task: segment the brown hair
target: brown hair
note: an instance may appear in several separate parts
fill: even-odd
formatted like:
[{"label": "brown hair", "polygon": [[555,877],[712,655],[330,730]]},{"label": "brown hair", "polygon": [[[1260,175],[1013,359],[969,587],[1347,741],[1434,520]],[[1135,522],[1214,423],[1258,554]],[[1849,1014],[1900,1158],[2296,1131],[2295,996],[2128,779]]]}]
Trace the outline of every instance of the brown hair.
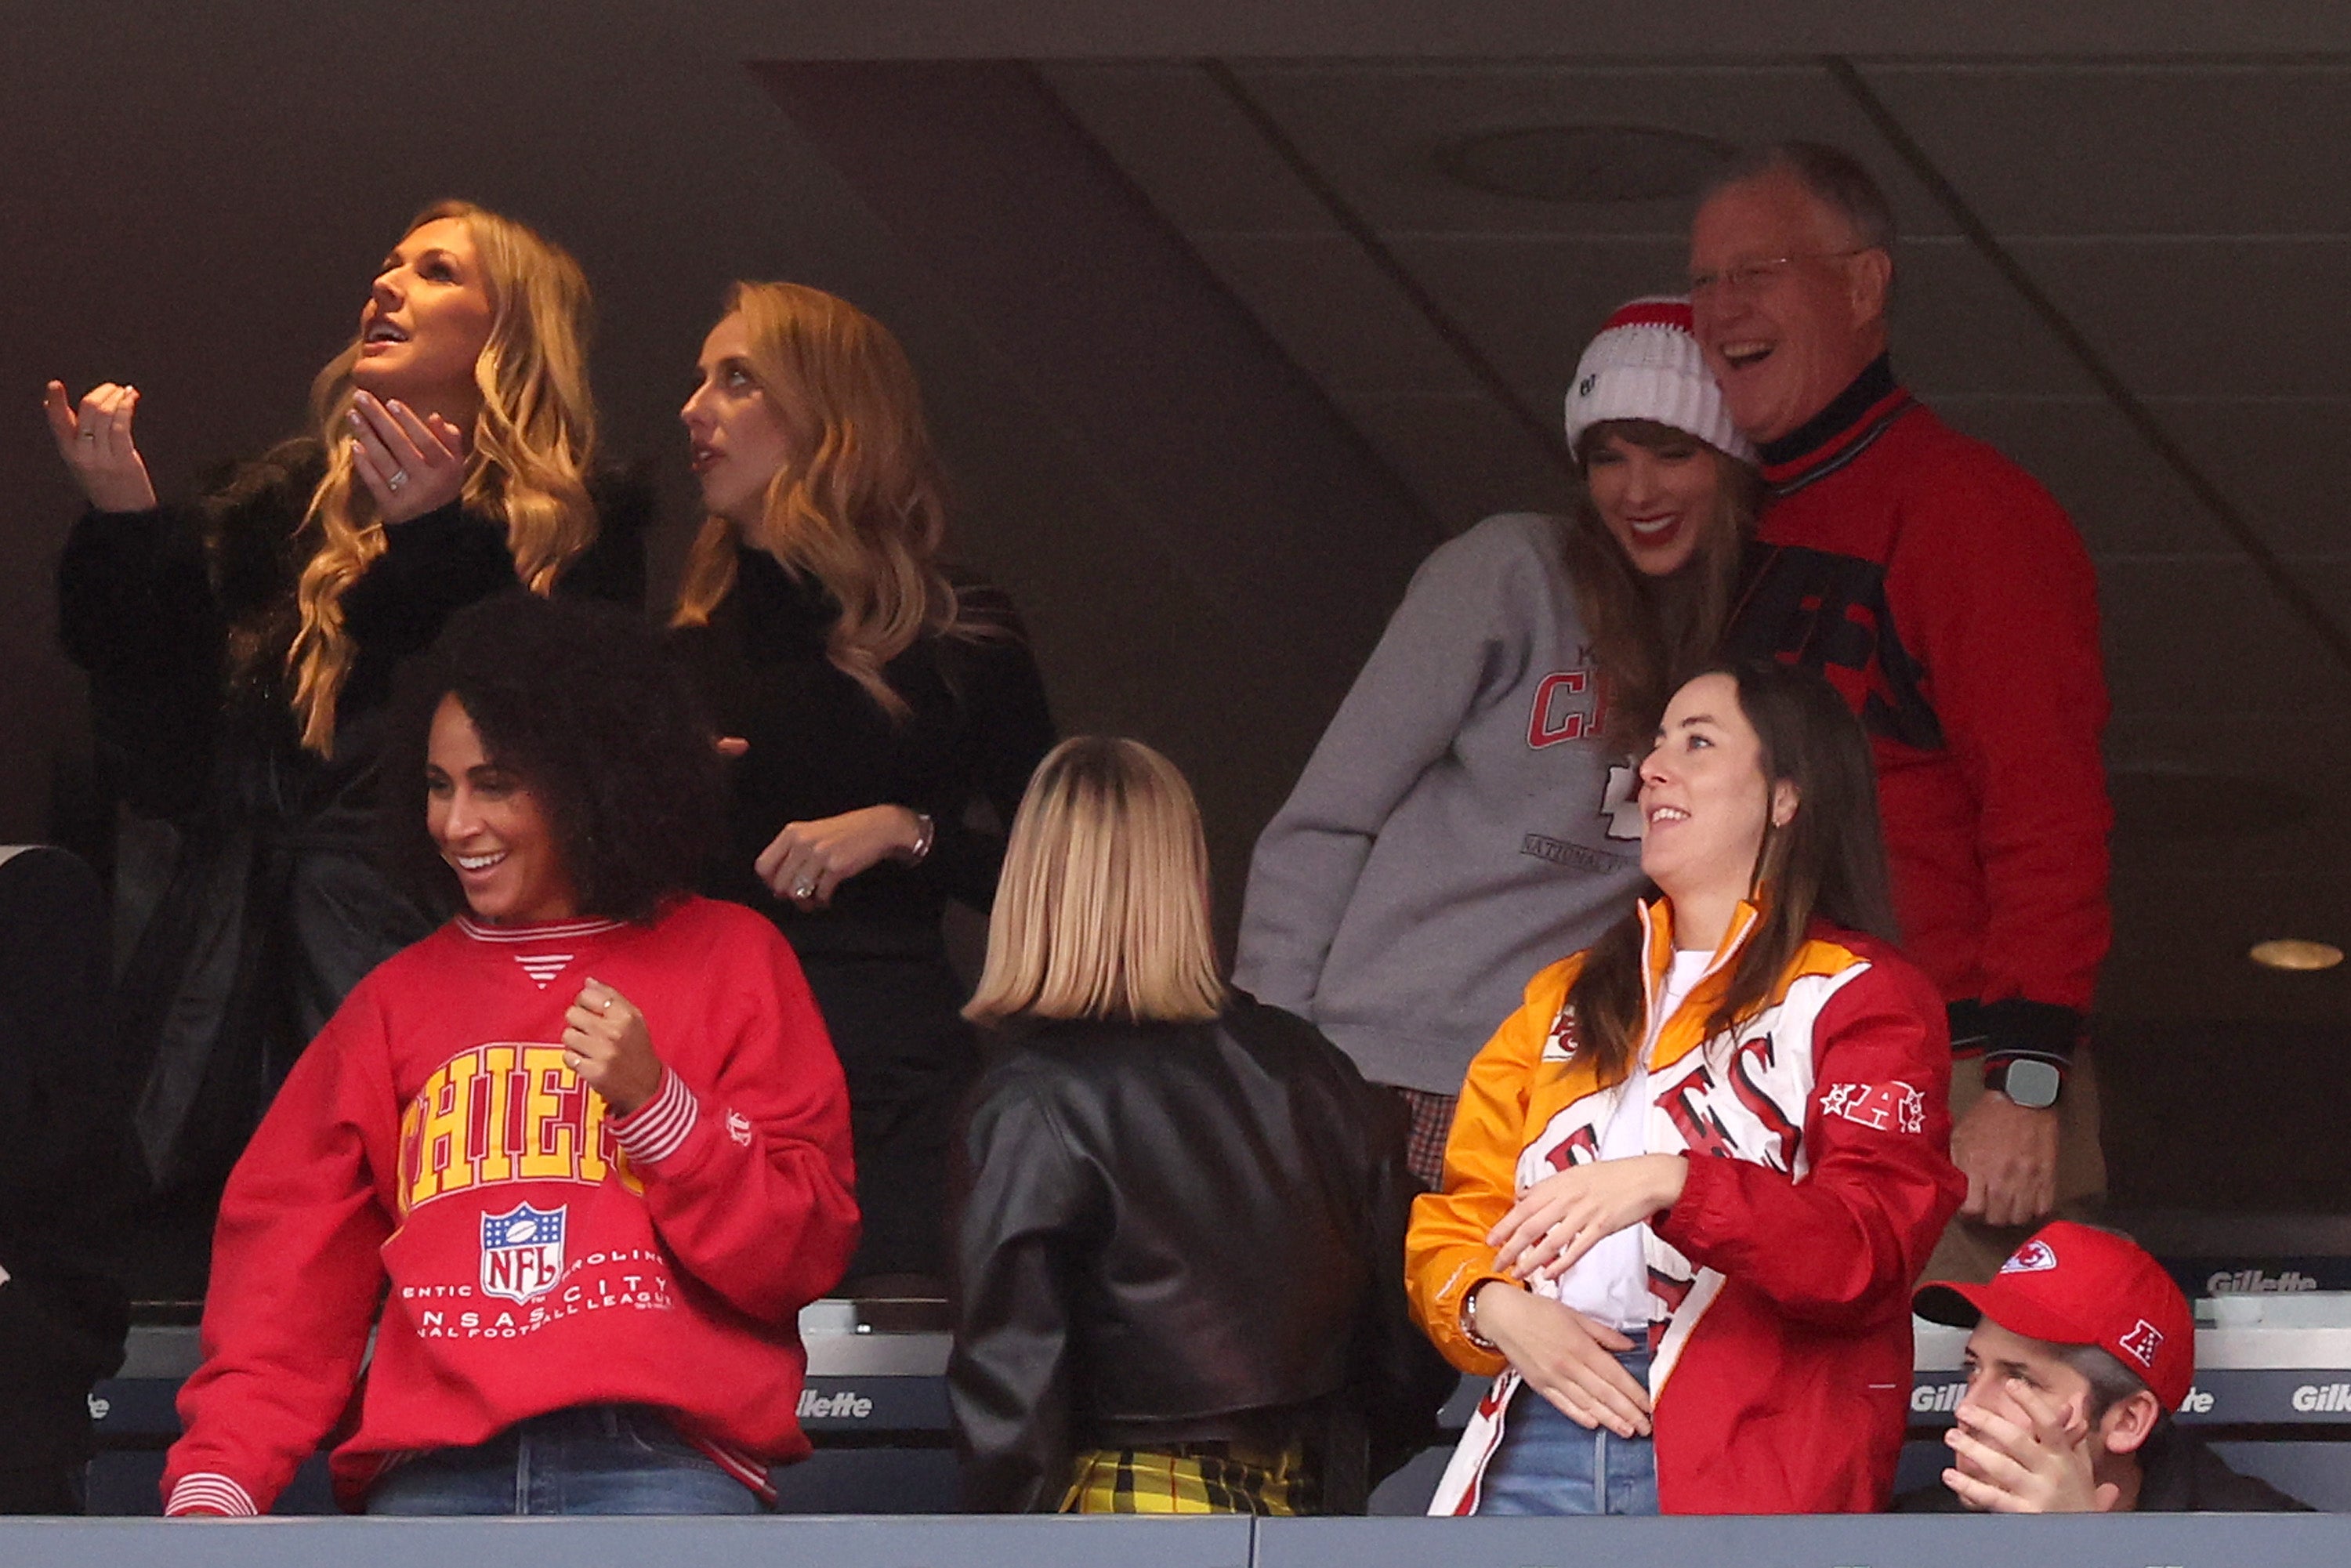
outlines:
[{"label": "brown hair", "polygon": [[1562,529],[1562,553],[1604,687],[1604,744],[1622,756],[1642,756],[1670,694],[1714,656],[1731,608],[1743,546],[1763,499],[1761,480],[1756,469],[1681,429],[1648,420],[1600,422],[1583,434],[1577,447],[1578,465],[1588,473],[1590,454],[1609,435],[1653,451],[1691,444],[1705,449],[1718,468],[1718,505],[1688,563],[1669,577],[1649,578],[1632,564],[1586,492]]},{"label": "brown hair", "polygon": [[[729,292],[725,310],[742,315],[750,338],[750,371],[781,418],[805,422],[804,450],[777,471],[749,542],[771,554],[792,573],[812,575],[841,606],[828,638],[827,657],[895,719],[909,710],[884,674],[887,665],[923,635],[967,631],[955,590],[936,562],[945,534],[944,488],[913,367],[894,336],[878,321],[836,296],[796,284],[737,282]],[[733,587],[743,529],[726,517],[707,517],[688,555],[672,624],[704,625]]]},{"label": "brown hair", "polygon": [[[1897,937],[1879,823],[1874,760],[1867,736],[1844,700],[1821,674],[1765,658],[1716,664],[1698,674],[1724,674],[1735,682],[1740,709],[1760,739],[1760,768],[1767,794],[1783,780],[1798,794],[1795,813],[1782,828],[1767,823],[1750,884],[1762,918],[1733,961],[1729,985],[1708,1025],[1709,1035],[1729,1028],[1767,1000],[1802,943],[1813,917],[1890,941]],[[1627,1068],[1644,1038],[1646,959],[1638,910],[1612,926],[1587,952],[1565,1003],[1573,1012],[1579,1052],[1589,1051],[1604,1079]]]},{"label": "brown hair", "polygon": [[1214,1019],[1226,1002],[1209,921],[1207,856],[1197,804],[1181,772],[1159,752],[1129,738],[1081,736],[1061,742],[1040,763],[1018,810],[993,908],[983,974],[964,1016],[985,1024],[1018,1017],[1187,1022]]},{"label": "brown hair", "polygon": [[[543,595],[594,539],[598,525],[585,483],[596,436],[587,364],[591,298],[584,275],[571,256],[517,221],[462,201],[443,201],[420,211],[404,233],[440,219],[463,219],[475,243],[494,312],[490,332],[474,369],[482,402],[471,435],[463,497],[466,507],[503,522],[517,576],[528,590]],[[317,375],[311,392],[312,414],[329,463],[301,526],[319,538],[296,589],[300,622],[287,654],[303,746],[324,756],[331,750],[338,695],[357,651],[342,620],[341,598],[386,547],[371,494],[356,481],[348,424],[360,343],[357,338]]]}]

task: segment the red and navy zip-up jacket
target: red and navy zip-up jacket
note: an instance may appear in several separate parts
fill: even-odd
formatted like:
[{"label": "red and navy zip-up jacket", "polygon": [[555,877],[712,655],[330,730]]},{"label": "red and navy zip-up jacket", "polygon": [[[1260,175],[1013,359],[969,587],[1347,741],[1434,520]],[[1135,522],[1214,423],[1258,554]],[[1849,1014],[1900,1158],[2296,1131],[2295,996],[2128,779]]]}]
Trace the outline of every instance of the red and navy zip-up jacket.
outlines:
[{"label": "red and navy zip-up jacket", "polygon": [[1982,1048],[1988,1061],[2033,1055],[2065,1067],[2110,941],[2107,839],[2112,821],[2099,744],[2106,713],[2093,566],[2069,518],[2036,481],[1989,446],[1952,431],[1899,385],[1883,357],[1813,422],[1761,450],[1771,491],[1729,645],[1734,653],[1768,653],[1824,672],[1865,721],[1876,749],[1882,817],[1906,950],[1952,1003],[1956,1049]]},{"label": "red and navy zip-up jacket", "polygon": [[[533,1415],[590,1403],[652,1405],[744,1484],[770,1498],[765,1466],[809,1452],[794,1416],[806,1365],[796,1314],[838,1279],[857,1237],[845,1083],[793,952],[765,918],[734,904],[688,897],[647,925],[593,920],[514,928],[456,921],[393,956],[363,979],[298,1061],[231,1176],[221,1207],[198,1369],[178,1399],[186,1434],[172,1448],[162,1477],[167,1512],[264,1513],[329,1430],[354,1425],[331,1458],[338,1500],[355,1510],[385,1468],[417,1451],[474,1445]],[[665,1070],[654,1098],[618,1119],[563,1061],[564,1012],[591,975],[640,1009]]]}]

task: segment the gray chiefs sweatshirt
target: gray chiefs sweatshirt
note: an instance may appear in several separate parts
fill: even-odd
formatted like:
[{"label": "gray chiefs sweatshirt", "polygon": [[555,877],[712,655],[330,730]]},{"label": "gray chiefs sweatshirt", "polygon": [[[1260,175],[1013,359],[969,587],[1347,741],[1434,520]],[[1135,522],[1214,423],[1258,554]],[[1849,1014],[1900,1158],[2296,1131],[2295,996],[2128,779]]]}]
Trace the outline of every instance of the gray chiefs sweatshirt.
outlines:
[{"label": "gray chiefs sweatshirt", "polygon": [[1312,1020],[1376,1082],[1457,1094],[1473,1055],[1519,1004],[1535,970],[1589,944],[1626,912],[1643,883],[1631,762],[1604,754],[1598,739],[1598,678],[1558,543],[1559,519],[1528,513],[1490,517],[1426,559],[1283,807],[1258,840],[1249,881],[1234,980],[1260,998]]}]

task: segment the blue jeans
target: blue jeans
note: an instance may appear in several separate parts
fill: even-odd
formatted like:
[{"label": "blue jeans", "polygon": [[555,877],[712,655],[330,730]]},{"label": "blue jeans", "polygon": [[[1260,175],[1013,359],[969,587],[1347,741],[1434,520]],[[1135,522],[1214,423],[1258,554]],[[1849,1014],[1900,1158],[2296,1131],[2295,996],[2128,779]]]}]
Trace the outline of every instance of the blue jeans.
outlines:
[{"label": "blue jeans", "polygon": [[502,1515],[707,1515],[759,1513],[764,1507],[754,1493],[679,1435],[663,1413],[642,1406],[590,1406],[562,1409],[526,1420],[474,1447],[436,1449],[398,1465],[378,1482],[366,1502],[369,1514],[419,1516]]},{"label": "blue jeans", "polygon": [[[1656,1515],[1659,1511],[1654,1446],[1649,1437],[1624,1438],[1604,1427],[1589,1431],[1567,1417],[1531,1386],[1521,1383],[1507,1409],[1503,1442],[1488,1464],[1479,1489],[1479,1515]],[[1646,1386],[1651,1356],[1646,1349],[1618,1354],[1617,1360]]]}]

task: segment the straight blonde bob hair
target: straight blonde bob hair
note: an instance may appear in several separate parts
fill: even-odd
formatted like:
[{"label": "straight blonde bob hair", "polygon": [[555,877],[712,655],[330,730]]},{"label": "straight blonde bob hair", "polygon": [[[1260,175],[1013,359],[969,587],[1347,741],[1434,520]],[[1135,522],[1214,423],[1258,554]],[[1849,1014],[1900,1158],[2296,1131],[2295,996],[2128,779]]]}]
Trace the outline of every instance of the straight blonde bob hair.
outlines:
[{"label": "straight blonde bob hair", "polygon": [[1038,767],[1017,814],[993,909],[983,975],[964,1016],[984,1025],[1026,1017],[1196,1023],[1218,1016],[1226,999],[1209,924],[1207,856],[1197,804],[1182,773],[1161,754],[1131,738],[1079,736],[1060,743]]}]

